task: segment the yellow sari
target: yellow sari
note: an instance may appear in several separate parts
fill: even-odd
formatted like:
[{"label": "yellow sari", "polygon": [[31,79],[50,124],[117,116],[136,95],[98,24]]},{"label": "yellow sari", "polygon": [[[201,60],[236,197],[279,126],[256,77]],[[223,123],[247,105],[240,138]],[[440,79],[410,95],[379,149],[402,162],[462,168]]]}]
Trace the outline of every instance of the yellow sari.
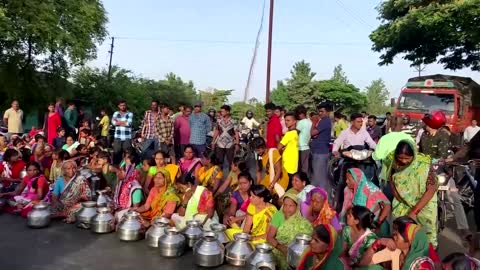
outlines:
[{"label": "yellow sari", "polygon": [[[265,175],[263,179],[261,180],[260,184],[266,186],[264,187],[269,187],[271,182],[271,177],[272,179],[274,178],[270,176],[270,171],[274,172],[275,169],[271,170],[270,167],[269,154],[269,150],[267,150],[262,156],[262,167],[263,167],[265,171]],[[277,184],[279,184],[283,189],[285,193],[289,183],[289,176],[288,174],[282,166],[282,171],[281,176],[278,181]],[[281,162],[282,157],[277,149],[274,149],[272,155],[273,164],[275,165],[277,162]],[[275,187],[272,191],[277,194]],[[284,194],[279,194],[279,196],[283,195]]]},{"label": "yellow sari", "polygon": [[[165,186],[159,189],[158,193],[155,196],[151,203],[149,211],[142,213],[143,217],[148,220],[152,220],[153,218],[158,216],[162,216],[165,206],[170,202],[174,202],[177,206],[180,202],[180,199],[176,193],[174,188],[171,185],[170,174],[166,169],[161,169],[157,172],[161,172],[164,176],[165,180]],[[151,193],[154,190],[152,189]]]},{"label": "yellow sari", "polygon": [[221,180],[223,177],[223,172],[219,166],[213,166],[210,168],[206,170],[204,166],[199,169],[198,174],[199,184],[210,189],[210,190],[214,188],[215,182],[217,180]]},{"label": "yellow sari", "polygon": [[[263,210],[257,211],[255,206],[252,204],[250,204],[247,209],[247,215],[252,216],[252,227],[249,233],[252,237],[250,242],[254,245],[261,243],[265,243],[266,239],[268,226],[273,216],[277,212],[277,208],[273,205],[269,204]],[[234,224],[231,228],[226,230],[227,237],[230,241],[234,241],[234,235],[238,233],[242,233],[243,229]]]}]

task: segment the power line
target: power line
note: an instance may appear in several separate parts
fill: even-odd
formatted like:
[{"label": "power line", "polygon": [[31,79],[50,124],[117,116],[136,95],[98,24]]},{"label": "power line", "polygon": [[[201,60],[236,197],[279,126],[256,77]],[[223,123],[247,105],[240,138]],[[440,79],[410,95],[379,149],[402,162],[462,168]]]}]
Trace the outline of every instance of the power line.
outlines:
[{"label": "power line", "polygon": [[336,3],[353,18],[358,22],[370,28],[373,28],[370,24],[365,21],[361,16],[359,16],[353,11],[344,3],[340,0],[335,0]]}]

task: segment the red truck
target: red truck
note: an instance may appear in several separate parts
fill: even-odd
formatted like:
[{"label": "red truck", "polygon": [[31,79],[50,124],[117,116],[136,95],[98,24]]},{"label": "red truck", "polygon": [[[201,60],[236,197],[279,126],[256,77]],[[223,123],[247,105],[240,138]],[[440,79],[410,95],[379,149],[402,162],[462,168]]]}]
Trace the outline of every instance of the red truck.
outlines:
[{"label": "red truck", "polygon": [[410,78],[405,86],[402,90],[395,107],[394,116],[399,117],[403,115],[409,115],[413,123],[417,123],[423,118],[424,114],[437,110],[441,110],[447,115],[447,124],[454,133],[462,133],[466,127],[471,124],[472,119],[480,120],[480,85],[475,82],[471,78],[437,74],[433,75]]}]

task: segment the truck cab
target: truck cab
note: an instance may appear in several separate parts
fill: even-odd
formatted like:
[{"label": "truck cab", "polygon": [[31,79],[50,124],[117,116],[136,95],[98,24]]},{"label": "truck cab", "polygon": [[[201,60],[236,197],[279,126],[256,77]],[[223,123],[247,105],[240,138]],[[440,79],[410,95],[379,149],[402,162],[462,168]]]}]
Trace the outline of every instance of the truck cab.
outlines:
[{"label": "truck cab", "polygon": [[444,112],[447,117],[447,126],[455,133],[462,133],[466,127],[471,124],[472,119],[477,119],[480,114],[480,86],[470,78],[444,75],[427,76],[417,77],[409,79],[406,85],[401,91],[401,93],[397,101],[394,116],[399,117],[406,115],[410,116],[413,124],[419,124],[424,115],[431,112],[440,110]]}]

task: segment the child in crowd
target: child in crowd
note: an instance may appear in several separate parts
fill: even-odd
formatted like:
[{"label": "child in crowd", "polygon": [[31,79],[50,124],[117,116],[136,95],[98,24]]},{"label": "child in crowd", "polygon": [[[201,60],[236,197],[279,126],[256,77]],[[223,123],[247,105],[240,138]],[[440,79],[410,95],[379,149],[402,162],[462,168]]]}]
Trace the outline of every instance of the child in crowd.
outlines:
[{"label": "child in crowd", "polygon": [[4,152],[8,149],[8,145],[7,138],[3,135],[0,134],[0,162],[3,161],[3,156]]},{"label": "child in crowd", "polygon": [[65,130],[63,127],[59,127],[58,129],[57,127],[57,136],[58,137],[54,138],[53,143],[54,148],[58,150],[58,149],[62,149],[62,147],[66,144],[65,135]]},{"label": "child in crowd", "polygon": [[298,132],[296,129],[296,117],[294,113],[289,112],[285,114],[285,124],[288,130],[283,137],[278,146],[278,151],[283,152],[282,155],[283,167],[290,177],[289,188],[291,185],[291,177],[296,173],[298,169],[299,157],[298,136]]},{"label": "child in crowd", "polygon": [[91,137],[91,130],[87,128],[84,128],[83,130],[79,132],[79,143],[87,146],[87,148],[93,147],[95,143],[95,139],[92,135]]},{"label": "child in crowd", "polygon": [[52,155],[52,163],[50,171],[49,180],[49,182],[53,184],[55,180],[62,176],[62,170],[63,162],[66,160],[70,159],[70,156],[68,152],[60,149],[60,150],[55,151]]}]

